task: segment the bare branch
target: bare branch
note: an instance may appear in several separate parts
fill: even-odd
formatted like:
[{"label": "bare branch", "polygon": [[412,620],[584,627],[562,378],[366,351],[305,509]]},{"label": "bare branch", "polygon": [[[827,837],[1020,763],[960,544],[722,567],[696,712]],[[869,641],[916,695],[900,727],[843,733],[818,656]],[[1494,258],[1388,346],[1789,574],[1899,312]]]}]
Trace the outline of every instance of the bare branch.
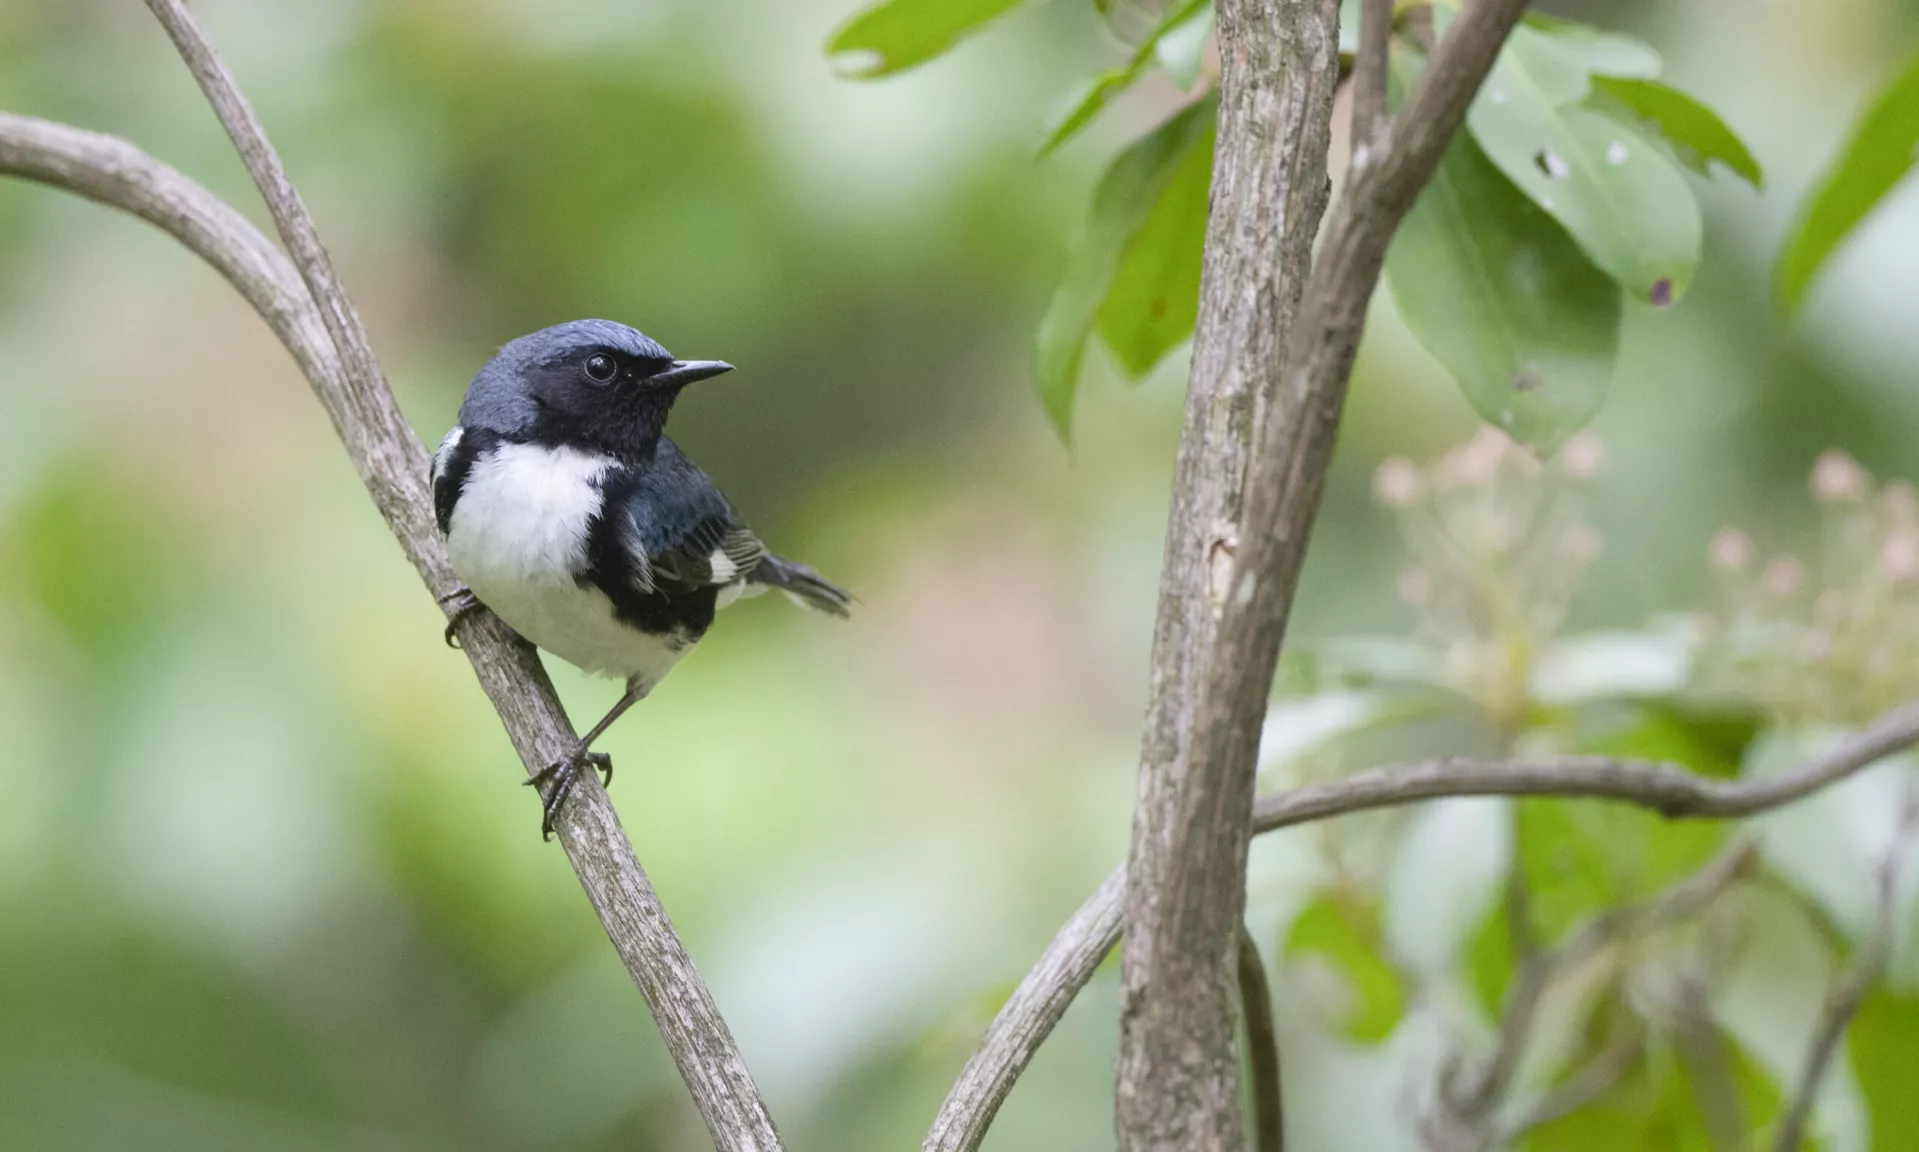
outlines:
[{"label": "bare branch", "polygon": [[[1182,440],[1155,644],[1152,691],[1129,866],[1116,1103],[1123,1152],[1179,1148],[1234,1150],[1243,1146],[1228,989],[1234,937],[1243,909],[1247,833],[1259,730],[1332,449],[1366,310],[1392,235],[1429,177],[1522,9],[1525,0],[1476,0],[1454,21],[1383,143],[1379,164],[1351,169],[1347,188],[1312,257],[1310,220],[1279,208],[1325,178],[1330,89],[1337,76],[1336,5],[1329,0],[1239,0],[1218,5],[1222,61],[1221,114],[1186,434]],[[1252,448],[1239,498],[1189,499],[1229,483],[1242,471],[1198,453],[1193,407],[1223,409],[1213,420],[1250,420]],[[1274,113],[1303,108],[1298,136],[1281,135]]]},{"label": "bare branch", "polygon": [[[154,6],[217,101],[262,189],[283,186],[286,196],[267,195],[291,248],[318,258],[316,283],[335,292],[329,312],[317,310],[298,270],[236,212],[203,188],[122,140],[30,118],[0,114],[0,172],[48,183],[149,220],[203,257],[239,290],[290,350],[336,428],[365,484],[417,570],[437,597],[458,587],[433,524],[425,483],[426,455],[394,403],[354,317],[301,208],[260,129],[189,16],[178,4],[155,0]],[[583,779],[560,821],[559,832],[566,851],[610,937],[644,996],[718,1147],[729,1150],[776,1150],[780,1143],[731,1036],[667,918],[597,780]],[[573,732],[537,657],[491,616],[481,612],[461,624],[463,647],[529,772],[569,748]],[[367,361],[342,360],[328,322],[354,335]],[[312,245],[295,242],[304,231]]]},{"label": "bare branch", "polygon": [[1350,139],[1354,165],[1364,167],[1372,159],[1385,131],[1388,105],[1388,57],[1394,0],[1363,0],[1351,92],[1351,118]]},{"label": "bare branch", "polygon": [[1897,751],[1919,742],[1919,702],[1898,707],[1793,772],[1761,780],[1724,780],[1702,777],[1676,764],[1587,757],[1505,762],[1450,758],[1377,768],[1337,780],[1260,797],[1254,808],[1254,829],[1261,832],[1351,812],[1449,796],[1484,795],[1533,795],[1609,799],[1648,808],[1668,817],[1741,817],[1772,809],[1820,790]]},{"label": "bare branch", "polygon": [[1271,998],[1263,963],[1256,942],[1243,924],[1237,936],[1237,972],[1242,1012],[1248,1043],[1248,1058],[1254,1118],[1255,1152],[1285,1152],[1284,1118],[1281,1064]]},{"label": "bare branch", "polygon": [[1867,994],[1883,975],[1891,954],[1892,938],[1897,917],[1896,892],[1907,846],[1915,826],[1919,824],[1919,799],[1909,793],[1890,849],[1876,870],[1875,916],[1872,930],[1845,973],[1826,997],[1803,1070],[1773,1141],[1774,1152],[1797,1152],[1820,1088],[1838,1048]]},{"label": "bare branch", "polygon": [[[1919,742],[1919,702],[1895,708],[1858,733],[1791,772],[1761,781],[1723,781],[1695,775],[1679,765],[1585,758],[1512,764],[1453,759],[1371,769],[1340,780],[1260,797],[1254,807],[1254,832],[1263,833],[1343,815],[1455,796],[1543,796],[1608,800],[1644,808],[1671,817],[1723,818],[1755,815],[1790,803],[1843,780],[1868,765]],[[1011,1085],[1120,936],[1124,868],[1111,874],[1060,931],[995,1019],[949,1097],[925,1146],[926,1152],[974,1152]]]}]

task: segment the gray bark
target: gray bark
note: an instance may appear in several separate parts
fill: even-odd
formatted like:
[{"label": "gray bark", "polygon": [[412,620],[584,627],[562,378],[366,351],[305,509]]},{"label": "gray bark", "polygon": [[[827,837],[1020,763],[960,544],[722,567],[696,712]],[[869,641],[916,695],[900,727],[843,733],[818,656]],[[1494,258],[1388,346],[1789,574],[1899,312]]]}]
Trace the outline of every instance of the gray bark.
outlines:
[{"label": "gray bark", "polygon": [[1240,549],[1246,485],[1262,415],[1276,407],[1277,368],[1295,319],[1329,185],[1326,168],[1337,67],[1337,0],[1221,0],[1217,8],[1220,51],[1219,124],[1192,370],[1168,524],[1126,894],[1121,1035],[1116,1084],[1119,1144],[1126,1151],[1243,1148],[1235,1044],[1235,936],[1242,911],[1252,760],[1195,756],[1195,745],[1211,722],[1198,692],[1222,638],[1219,610]]},{"label": "gray bark", "polygon": [[1121,1033],[1116,1092],[1120,1146],[1128,1152],[1244,1148],[1230,1005],[1235,934],[1243,910],[1245,858],[1259,730],[1325,476],[1365,315],[1392,234],[1428,179],[1524,5],[1524,0],[1478,0],[1463,10],[1396,118],[1356,158],[1315,257],[1312,232],[1323,203],[1331,98],[1337,74],[1337,5],[1328,0],[1221,0],[1219,14],[1222,71],[1219,137],[1186,428],[1175,482],[1126,897]]}]

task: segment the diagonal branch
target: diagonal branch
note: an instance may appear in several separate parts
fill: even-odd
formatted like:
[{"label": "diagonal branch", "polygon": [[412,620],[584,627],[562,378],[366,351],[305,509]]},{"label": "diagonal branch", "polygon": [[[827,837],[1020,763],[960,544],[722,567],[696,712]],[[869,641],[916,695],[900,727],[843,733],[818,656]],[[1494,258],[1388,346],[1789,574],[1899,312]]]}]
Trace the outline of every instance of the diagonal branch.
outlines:
[{"label": "diagonal branch", "polygon": [[[1788,773],[1762,780],[1728,781],[1699,776],[1676,764],[1583,758],[1506,763],[1453,758],[1371,769],[1339,780],[1258,797],[1253,810],[1253,832],[1263,833],[1344,815],[1452,796],[1533,796],[1606,800],[1631,805],[1673,818],[1732,818],[1756,815],[1788,804],[1838,783],[1879,760],[1919,744],[1919,702],[1891,710],[1866,728]],[[998,1108],[1036,1050],[1120,937],[1124,867],[1112,873],[1062,928],[994,1020],[947,1098],[924,1152],[974,1152]]]},{"label": "diagonal branch", "polygon": [[[316,294],[331,305],[325,312],[315,306],[300,272],[238,213],[200,186],[124,141],[36,119],[0,113],[0,172],[43,182],[138,216],[165,230],[213,266],[251,303],[292,354],[339,434],[356,469],[415,567],[436,597],[458,587],[433,524],[425,481],[426,455],[395,404],[307,216],[253,116],[191,18],[177,3],[155,0],[154,6],[221,110],[293,251],[304,253]],[[566,852],[612,941],[645,998],[717,1146],[730,1152],[779,1148],[778,1136],[723,1020],[674,931],[597,780],[583,778],[557,827]],[[491,616],[481,613],[461,623],[463,647],[529,772],[567,750],[574,734],[537,657]],[[341,346],[356,346],[364,358],[341,357]],[[347,338],[336,345],[334,326]]]}]

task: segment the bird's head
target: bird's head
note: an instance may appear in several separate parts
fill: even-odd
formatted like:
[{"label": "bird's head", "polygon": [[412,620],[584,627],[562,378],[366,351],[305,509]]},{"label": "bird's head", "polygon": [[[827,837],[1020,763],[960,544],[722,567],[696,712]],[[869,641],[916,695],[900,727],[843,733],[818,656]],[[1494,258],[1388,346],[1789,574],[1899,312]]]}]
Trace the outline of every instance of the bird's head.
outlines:
[{"label": "bird's head", "polygon": [[690,383],[732,370],[724,361],[678,361],[656,342],[631,327],[606,320],[579,320],[547,328],[507,343],[473,380],[460,413],[462,426],[485,428],[513,438],[621,453],[651,450],[680,391]]}]

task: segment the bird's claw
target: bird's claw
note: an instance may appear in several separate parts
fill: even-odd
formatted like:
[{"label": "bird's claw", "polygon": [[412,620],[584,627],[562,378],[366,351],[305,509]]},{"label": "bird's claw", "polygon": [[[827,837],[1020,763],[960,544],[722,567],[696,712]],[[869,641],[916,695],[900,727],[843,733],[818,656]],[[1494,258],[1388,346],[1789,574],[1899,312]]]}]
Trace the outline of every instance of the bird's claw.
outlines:
[{"label": "bird's claw", "polygon": [[543,801],[542,840],[550,839],[554,829],[554,821],[564,803],[572,794],[582,769],[597,770],[603,776],[603,786],[611,783],[613,768],[609,754],[591,751],[583,743],[569,754],[556,759],[523,782],[539,789]]},{"label": "bird's claw", "polygon": [[463,586],[438,598],[438,602],[450,612],[443,636],[448,647],[458,649],[459,645],[455,632],[468,616],[484,608],[483,604],[469,588]]}]

